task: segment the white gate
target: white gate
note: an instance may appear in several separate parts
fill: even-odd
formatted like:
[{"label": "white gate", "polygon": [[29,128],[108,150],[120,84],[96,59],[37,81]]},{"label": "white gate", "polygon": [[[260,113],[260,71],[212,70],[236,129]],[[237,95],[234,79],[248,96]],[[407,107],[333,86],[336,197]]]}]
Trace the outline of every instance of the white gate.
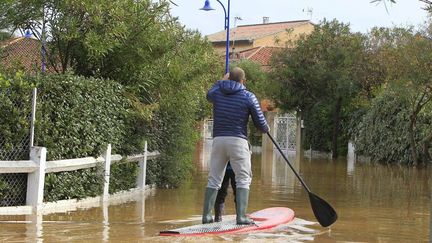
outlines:
[{"label": "white gate", "polygon": [[280,114],[275,117],[274,122],[274,129],[273,134],[281,149],[287,152],[296,151],[296,133],[297,127],[296,116],[293,114]]},{"label": "white gate", "polygon": [[204,122],[204,139],[212,139],[213,137],[213,119],[206,119]]}]

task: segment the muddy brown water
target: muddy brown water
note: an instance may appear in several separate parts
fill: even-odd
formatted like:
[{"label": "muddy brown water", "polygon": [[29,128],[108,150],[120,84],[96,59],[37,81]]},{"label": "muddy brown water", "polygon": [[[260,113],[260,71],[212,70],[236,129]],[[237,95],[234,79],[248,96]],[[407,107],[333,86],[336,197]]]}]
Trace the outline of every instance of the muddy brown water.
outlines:
[{"label": "muddy brown water", "polygon": [[[313,215],[306,192],[277,152],[269,151],[253,154],[253,180],[248,211],[256,211],[264,208],[277,206],[288,207],[295,211],[297,217],[293,222],[279,226],[272,230],[239,234],[202,237],[158,237],[158,231],[192,225],[199,223],[203,197],[207,177],[209,153],[208,148],[209,143],[199,144],[195,158],[196,171],[191,179],[178,189],[155,189],[148,196],[133,197],[127,202],[120,204],[46,215],[37,220],[36,216],[0,216],[0,242],[209,242],[213,241],[276,242],[431,242],[431,200],[432,188],[431,169],[421,169],[360,163],[344,158],[336,161],[328,159],[314,159],[289,157],[312,191],[327,201],[335,208],[339,215],[338,221],[329,228],[323,228],[318,225]],[[226,212],[229,216],[235,214],[233,198],[230,188]]]}]

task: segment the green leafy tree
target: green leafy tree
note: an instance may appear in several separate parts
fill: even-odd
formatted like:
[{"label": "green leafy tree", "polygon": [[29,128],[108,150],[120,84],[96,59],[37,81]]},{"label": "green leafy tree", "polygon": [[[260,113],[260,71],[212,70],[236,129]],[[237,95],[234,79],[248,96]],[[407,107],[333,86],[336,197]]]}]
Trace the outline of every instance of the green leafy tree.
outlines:
[{"label": "green leafy tree", "polygon": [[[325,20],[317,26],[311,34],[302,37],[294,44],[295,48],[287,49],[275,57],[273,64],[273,77],[279,90],[275,95],[275,99],[282,108],[288,109],[295,109],[303,113],[306,123],[306,129],[318,126],[308,124],[315,122],[327,124],[331,121],[331,126],[323,126],[319,130],[309,131],[310,136],[326,137],[332,146],[327,146],[324,142],[319,148],[327,150],[331,149],[335,158],[338,154],[338,143],[344,106],[348,104],[359,88],[358,81],[365,72],[363,66],[364,60],[363,35],[351,33],[349,26],[334,20],[329,22]],[[325,112],[319,121],[315,120],[317,109]]]},{"label": "green leafy tree", "polygon": [[95,1],[86,0],[82,1],[74,0],[62,1],[40,0],[31,2],[25,1],[8,1],[0,3],[0,28],[19,29],[31,28],[40,40],[46,40],[49,64],[60,73],[70,70],[79,75],[115,80],[123,85],[125,93],[132,107],[125,122],[127,129],[125,133],[129,139],[120,152],[126,154],[142,152],[144,141],[148,138],[151,150],[159,150],[163,155],[151,169],[156,170],[149,172],[157,178],[149,183],[174,186],[187,176],[191,163],[192,145],[196,139],[195,122],[208,114],[208,106],[204,100],[206,90],[222,72],[222,65],[209,44],[199,33],[186,30],[169,12],[169,1],[133,0]]},{"label": "green leafy tree", "polygon": [[[374,158],[378,161],[407,163],[415,165],[430,161],[430,144],[432,136],[426,124],[430,123],[431,89],[431,72],[427,67],[431,62],[431,57],[429,51],[431,43],[427,30],[420,33],[411,28],[394,28],[390,29],[382,28],[374,28],[368,37],[369,41],[368,50],[372,50],[375,54],[375,63],[379,63],[382,69],[380,76],[384,78],[384,85],[376,86],[372,93],[376,96],[366,102],[356,102],[363,103],[363,107],[358,106],[359,110],[363,117],[358,119],[363,121],[358,123],[358,127],[352,126],[358,132],[352,137],[357,137],[357,143],[359,151]],[[379,151],[379,149],[391,148],[388,154]]]},{"label": "green leafy tree", "polygon": [[[432,43],[430,39],[425,36],[423,36],[419,33],[415,34],[413,33],[403,46],[393,49],[393,58],[389,59],[387,63],[389,69],[390,69],[388,78],[389,82],[393,82],[400,92],[400,98],[406,101],[409,105],[408,109],[410,114],[409,119],[409,137],[411,150],[412,162],[416,166],[420,161],[417,153],[418,141],[416,141],[417,125],[419,116],[432,101],[432,71],[430,67],[432,64],[432,54],[430,51],[432,47]],[[431,136],[432,132],[425,137]],[[424,152],[428,151],[427,147]]]},{"label": "green leafy tree", "polygon": [[[356,126],[356,152],[362,155],[369,156],[373,161],[377,162],[401,164],[413,164],[412,158],[410,136],[411,136],[410,119],[411,114],[409,101],[405,98],[401,98],[401,93],[406,92],[405,83],[402,82],[398,84],[394,83],[389,87],[385,88],[372,101],[370,106],[365,114],[358,119]],[[432,120],[432,113],[428,112],[420,112],[417,117],[417,124],[414,135],[416,141],[421,141],[426,138],[426,134],[430,134],[430,123]],[[416,146],[416,153],[422,153],[422,146]]]}]

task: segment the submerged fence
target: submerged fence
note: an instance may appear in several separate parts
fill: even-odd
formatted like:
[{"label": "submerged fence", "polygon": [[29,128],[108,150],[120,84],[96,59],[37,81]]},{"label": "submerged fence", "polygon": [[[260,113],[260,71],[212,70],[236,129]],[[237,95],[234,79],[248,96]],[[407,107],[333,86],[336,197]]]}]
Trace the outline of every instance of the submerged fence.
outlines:
[{"label": "submerged fence", "polygon": [[[119,155],[111,155],[111,145],[109,145],[104,153],[101,157],[97,158],[90,157],[64,160],[50,161],[46,161],[46,156],[47,150],[43,147],[31,147],[30,160],[8,161],[0,161],[0,175],[5,174],[25,174],[27,178],[26,189],[26,199],[25,204],[30,208],[25,208],[17,214],[30,214],[44,208],[44,187],[46,174],[51,173],[69,171],[74,171],[87,168],[91,168],[100,165],[104,168],[102,171],[104,179],[103,192],[101,196],[102,200],[106,201],[109,197],[110,171],[112,165],[116,163],[123,163],[138,162],[140,167],[136,183],[136,188],[144,190],[145,188],[147,160],[157,157],[159,153],[155,152],[149,153],[147,150],[147,142],[144,153],[138,155],[123,157]],[[16,214],[10,211],[5,214]],[[0,215],[5,213],[0,210]]]}]

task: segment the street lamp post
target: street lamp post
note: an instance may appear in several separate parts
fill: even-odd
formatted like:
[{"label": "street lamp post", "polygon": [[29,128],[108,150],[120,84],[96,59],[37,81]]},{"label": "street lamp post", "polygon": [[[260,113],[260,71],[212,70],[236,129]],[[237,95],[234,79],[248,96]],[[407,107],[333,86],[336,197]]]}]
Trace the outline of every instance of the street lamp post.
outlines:
[{"label": "street lamp post", "polygon": [[[226,32],[226,47],[225,66],[225,73],[228,73],[229,71],[229,48],[230,42],[229,44],[230,20],[230,0],[228,0],[228,3],[227,8],[222,4],[220,0],[217,0],[217,1],[222,7],[224,11],[225,17],[225,27],[224,25]],[[205,0],[205,3],[204,7],[199,10],[209,11],[214,10],[210,5],[210,1],[209,0]]]}]

